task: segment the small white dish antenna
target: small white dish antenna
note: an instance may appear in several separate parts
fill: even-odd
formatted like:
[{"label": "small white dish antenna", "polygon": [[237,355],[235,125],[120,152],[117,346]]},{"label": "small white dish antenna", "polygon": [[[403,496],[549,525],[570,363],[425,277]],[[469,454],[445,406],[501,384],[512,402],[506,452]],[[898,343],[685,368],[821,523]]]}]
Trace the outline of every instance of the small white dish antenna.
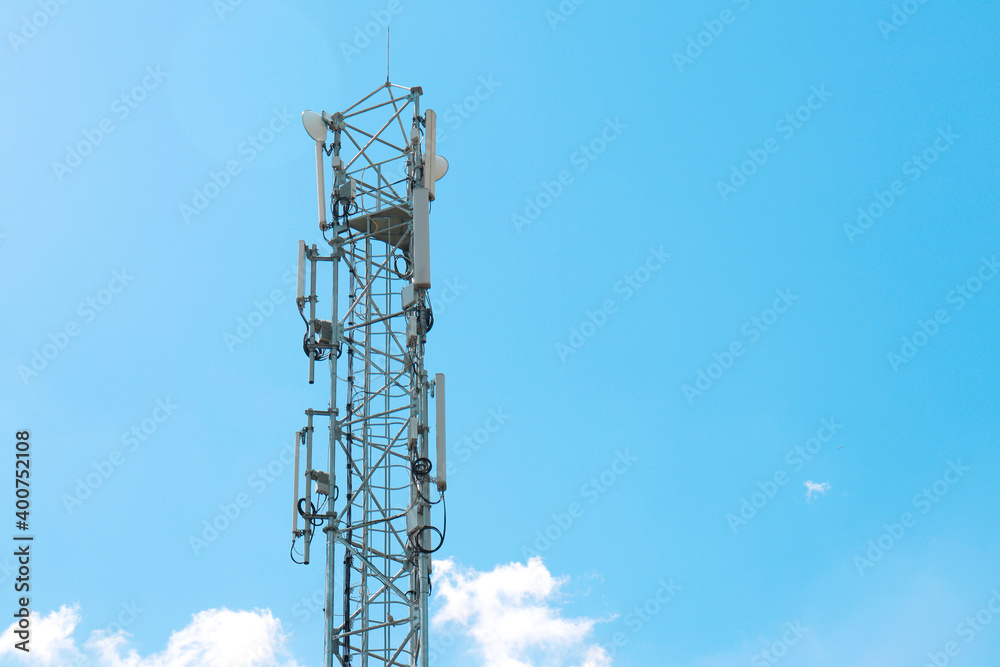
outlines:
[{"label": "small white dish antenna", "polygon": [[432,174],[434,181],[439,180],[444,177],[448,170],[449,164],[447,159],[440,155],[435,155],[432,170]]},{"label": "small white dish antenna", "polygon": [[302,111],[302,122],[305,129],[310,136],[317,142],[323,142],[327,139],[328,127],[321,114],[310,110]]}]

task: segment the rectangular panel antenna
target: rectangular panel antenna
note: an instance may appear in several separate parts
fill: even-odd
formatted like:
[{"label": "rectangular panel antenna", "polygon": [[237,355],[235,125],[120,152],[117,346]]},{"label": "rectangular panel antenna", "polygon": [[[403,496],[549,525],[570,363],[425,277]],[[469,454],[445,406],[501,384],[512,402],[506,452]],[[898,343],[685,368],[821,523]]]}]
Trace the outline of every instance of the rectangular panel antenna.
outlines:
[{"label": "rectangular panel antenna", "polygon": [[415,287],[422,288],[431,288],[429,237],[429,191],[425,188],[418,187],[413,190],[412,196],[413,200],[412,241],[411,245],[413,266],[413,275],[412,282]]},{"label": "rectangular panel antenna", "polygon": [[301,306],[304,302],[305,261],[306,249],[305,241],[301,240],[298,243],[297,285],[296,302]]},{"label": "rectangular panel antenna", "polygon": [[429,191],[429,199],[433,201],[435,197],[435,180],[434,169],[436,153],[436,112],[429,108],[425,113],[425,141],[424,160],[423,181],[424,187]]},{"label": "rectangular panel antenna", "polygon": [[326,230],[327,222],[325,195],[324,167],[323,162],[324,150],[322,141],[315,141],[316,153],[317,186],[320,230]]},{"label": "rectangular panel antenna", "polygon": [[447,489],[446,473],[447,464],[446,457],[446,435],[445,396],[445,375],[437,372],[434,383],[435,388],[436,426],[436,453],[438,473],[436,479],[437,488],[440,493]]}]

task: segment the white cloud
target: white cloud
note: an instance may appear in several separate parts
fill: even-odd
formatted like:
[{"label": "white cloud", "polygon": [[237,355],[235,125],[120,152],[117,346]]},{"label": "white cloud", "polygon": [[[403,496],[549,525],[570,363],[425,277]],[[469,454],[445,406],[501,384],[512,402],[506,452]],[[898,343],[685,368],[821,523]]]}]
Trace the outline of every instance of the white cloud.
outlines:
[{"label": "white cloud", "polygon": [[807,489],[807,499],[812,499],[818,494],[826,494],[831,488],[829,483],[817,483],[809,480],[803,483]]},{"label": "white cloud", "polygon": [[443,603],[433,618],[436,626],[458,626],[473,642],[476,650],[482,657],[484,667],[531,667],[535,665],[555,666],[606,667],[612,662],[603,649],[595,644],[587,644],[586,640],[598,620],[589,618],[563,618],[557,605],[559,590],[569,579],[553,577],[538,556],[525,563],[512,563],[498,566],[488,572],[459,567],[451,559],[434,562],[436,598]]},{"label": "white cloud", "polygon": [[[605,650],[592,640],[591,633],[598,619],[583,617],[564,617],[561,612],[562,589],[569,579],[554,577],[537,556],[526,563],[509,563],[484,572],[458,566],[451,560],[435,562],[435,593],[440,606],[434,617],[435,626],[450,628],[465,636],[482,659],[475,661],[485,667],[610,667],[612,662]],[[144,657],[131,645],[127,632],[93,631],[87,639],[75,637],[82,616],[78,607],[64,606],[45,615],[31,614],[31,654],[14,649],[16,622],[0,635],[0,664],[39,667],[250,667],[301,667],[286,650],[287,635],[280,622],[269,610],[235,611],[224,608],[198,612],[185,627],[173,633],[162,650]],[[454,657],[459,660],[461,648],[456,647]]]},{"label": "white cloud", "polygon": [[80,619],[78,607],[64,607],[43,617],[32,614],[31,654],[14,649],[14,624],[0,636],[0,656],[13,656],[25,664],[42,667],[66,667],[77,663],[94,667],[230,667],[235,664],[244,667],[299,667],[298,663],[289,657],[285,644],[287,637],[278,619],[274,618],[269,610],[233,611],[224,608],[198,612],[186,627],[173,633],[162,652],[143,657],[129,647],[126,632],[93,631],[82,652],[76,645],[73,634]]},{"label": "white cloud", "polygon": [[0,635],[0,656],[12,655],[21,657],[26,664],[30,655],[30,664],[42,667],[63,667],[73,664],[79,656],[72,634],[80,619],[79,608],[64,606],[42,618],[32,612],[30,616],[30,641],[28,645],[30,654],[15,648],[15,643],[22,641],[23,637],[14,636],[19,624],[16,621]]}]

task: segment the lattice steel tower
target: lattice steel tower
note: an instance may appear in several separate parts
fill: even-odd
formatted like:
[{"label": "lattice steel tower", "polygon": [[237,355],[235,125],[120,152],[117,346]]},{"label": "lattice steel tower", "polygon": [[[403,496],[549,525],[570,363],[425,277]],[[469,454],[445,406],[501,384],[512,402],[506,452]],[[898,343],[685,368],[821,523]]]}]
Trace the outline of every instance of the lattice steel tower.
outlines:
[{"label": "lattice steel tower", "polygon": [[[302,346],[308,358],[309,384],[314,383],[316,362],[328,361],[330,374],[329,404],[326,410],[306,409],[306,426],[296,434],[292,558],[301,539],[301,563],[309,563],[312,539],[322,532],[326,573],[324,667],[386,665],[427,667],[431,553],[441,547],[445,533],[431,524],[431,507],[443,502],[446,487],[444,437],[444,377],[440,374],[430,381],[423,365],[426,336],[434,324],[430,304],[429,211],[437,180],[447,171],[447,162],[435,152],[436,114],[420,111],[420,90],[387,83],[338,114],[303,112],[303,124],[316,143],[319,226],[326,245],[322,248],[299,241],[297,304],[307,329]],[[430,460],[429,398],[436,400],[436,467]],[[332,172],[332,190],[325,188],[327,168]],[[329,320],[316,314],[328,302]],[[329,426],[325,441],[315,429]],[[432,500],[432,482],[440,495]]]}]

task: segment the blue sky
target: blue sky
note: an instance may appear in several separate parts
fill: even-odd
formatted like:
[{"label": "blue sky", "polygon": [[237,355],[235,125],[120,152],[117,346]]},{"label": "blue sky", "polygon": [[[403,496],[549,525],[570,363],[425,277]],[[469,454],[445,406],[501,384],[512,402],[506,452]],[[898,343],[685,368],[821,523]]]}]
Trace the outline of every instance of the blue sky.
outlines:
[{"label": "blue sky", "polygon": [[[32,593],[39,649],[25,662],[2,635],[0,664],[169,666],[213,664],[181,650],[211,636],[223,653],[254,636],[264,665],[319,665],[322,614],[310,599],[322,585],[321,566],[299,567],[287,558],[292,474],[285,451],[316,395],[307,385],[291,276],[298,239],[316,242],[313,146],[298,120],[302,109],[343,109],[385,81],[385,23],[391,25],[390,74],[394,84],[423,86],[423,105],[439,111],[439,150],[450,162],[431,216],[436,327],[429,337],[427,368],[449,376],[449,525],[435,602],[438,665],[672,665],[984,665],[1000,653],[1000,549],[995,508],[1000,233],[997,226],[998,15],[987,2],[768,3],[744,0],[658,5],[571,0],[493,4],[380,1],[106,3],[13,0],[0,9],[3,104],[0,240],[3,309],[0,416],[13,468],[14,432],[30,428],[33,448]],[[190,538],[235,505],[240,514],[203,549],[192,549]],[[4,608],[14,612],[12,557],[0,558]],[[531,638],[517,634],[519,613],[542,619]]]}]

